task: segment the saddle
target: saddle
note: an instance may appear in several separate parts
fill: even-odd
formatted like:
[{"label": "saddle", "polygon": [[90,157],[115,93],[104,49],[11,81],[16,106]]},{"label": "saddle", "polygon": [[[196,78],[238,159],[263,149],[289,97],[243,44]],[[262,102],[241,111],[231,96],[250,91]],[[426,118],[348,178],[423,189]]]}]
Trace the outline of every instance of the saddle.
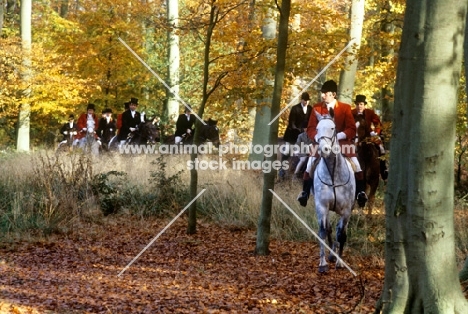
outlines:
[{"label": "saddle", "polygon": [[[311,173],[314,174],[315,172],[315,170],[321,158],[320,155],[314,162],[314,164],[312,166]],[[352,162],[351,158],[345,156],[345,158],[351,165],[353,172],[357,172],[355,171],[357,170],[355,165],[354,162]],[[313,175],[311,175],[311,178],[313,178]]]},{"label": "saddle", "polygon": [[[319,163],[321,159],[321,157],[318,157],[314,162],[314,163],[311,170],[312,175],[310,175],[310,179],[311,185],[312,194],[314,194],[314,176],[316,168]],[[345,157],[345,160],[350,163],[354,174],[356,172],[356,168],[355,164],[351,161],[351,158],[347,157]]]}]

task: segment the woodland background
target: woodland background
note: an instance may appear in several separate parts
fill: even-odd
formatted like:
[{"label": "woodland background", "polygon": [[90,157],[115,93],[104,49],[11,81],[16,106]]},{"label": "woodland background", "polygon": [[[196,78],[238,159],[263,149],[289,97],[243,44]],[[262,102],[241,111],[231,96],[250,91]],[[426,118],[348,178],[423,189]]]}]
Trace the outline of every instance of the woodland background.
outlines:
[{"label": "woodland background", "polygon": [[[2,16],[0,64],[1,68],[0,103],[1,145],[4,149],[15,145],[19,109],[22,102],[31,104],[31,147],[53,146],[57,129],[71,113],[78,114],[84,111],[87,103],[96,103],[99,112],[108,106],[116,113],[123,111],[123,103],[133,96],[140,99],[139,111],[152,110],[169,120],[175,118],[164,115],[167,98],[166,89],[117,39],[122,38],[164,80],[167,76],[168,26],[165,1],[34,1],[32,8],[32,51],[31,55],[32,75],[26,83],[22,78],[22,53],[20,37],[20,1],[4,1]],[[208,84],[214,85],[222,74],[221,85],[210,95],[204,116],[218,119],[221,131],[225,137],[234,128],[236,138],[251,140],[255,109],[268,104],[263,101],[271,95],[267,74],[273,70],[276,39],[262,37],[262,28],[266,20],[273,18],[274,3],[269,1],[246,1],[228,2],[218,1],[223,17],[214,29],[211,48],[210,78]],[[283,107],[343,49],[350,40],[348,33],[350,2],[309,1],[295,1],[292,10],[292,32],[289,38]],[[396,56],[402,25],[404,1],[366,1],[366,12],[356,80],[355,93],[367,94],[371,106],[381,111],[386,121],[391,121],[392,84],[395,77]],[[180,97],[196,109],[201,100],[204,58],[204,39],[208,23],[210,3],[195,1],[179,1],[179,26],[176,31],[180,38]],[[307,90],[319,98],[318,90],[326,79],[339,80],[339,72],[346,67],[345,58],[340,58]],[[288,112],[282,114],[279,134],[283,134]],[[26,99],[23,92],[27,86],[31,88],[31,92]]]},{"label": "woodland background", "polygon": [[[204,106],[204,115],[218,120],[223,142],[250,142],[257,132],[256,121],[270,101],[277,43],[275,3],[270,1],[179,1],[179,26],[175,29],[165,21],[168,2],[146,1],[32,1],[32,50],[25,51],[20,32],[21,5],[31,1],[1,1],[0,102],[0,169],[3,175],[0,185],[1,281],[8,288],[1,291],[7,303],[0,303],[0,310],[19,312],[18,306],[26,306],[25,311],[130,312],[136,308],[141,312],[153,312],[158,309],[182,310],[183,304],[191,304],[182,311],[218,312],[238,311],[370,313],[382,288],[385,232],[382,203],[373,218],[365,219],[358,212],[350,223],[350,240],[346,258],[361,271],[361,286],[350,282],[348,272],[332,272],[335,285],[330,289],[328,279],[316,275],[316,246],[310,244],[312,238],[280,204],[274,203],[271,219],[272,253],[268,258],[251,256],[262,185],[261,173],[216,172],[200,175],[199,187],[210,187],[208,194],[197,203],[202,233],[192,237],[182,235],[185,217],[167,234],[172,240],[161,241],[155,253],[146,255],[135,265],[131,287],[121,294],[115,293],[126,285],[114,276],[161,227],[192,199],[184,166],[186,156],[145,156],[131,157],[106,155],[99,158],[78,154],[55,156],[49,150],[57,145],[58,129],[71,113],[83,113],[88,103],[95,103],[100,111],[109,106],[117,113],[122,111],[124,102],[133,96],[140,99],[139,111],[156,111],[169,126],[174,117],[168,114],[168,94],[166,89],[118,40],[123,39],[162,78],[168,77],[168,31],[180,35],[180,96],[196,109]],[[349,69],[348,52],[322,74],[317,74],[349,43],[351,1],[293,1],[281,108],[286,106],[308,82],[317,76],[317,81],[307,89],[318,100],[320,86],[327,79],[339,80],[340,73]],[[369,105],[381,113],[387,142],[391,139],[390,129],[398,53],[403,26],[404,1],[366,1],[362,40],[354,56],[358,63],[354,93],[368,95]],[[465,164],[467,115],[465,95],[465,79],[462,75],[458,96],[455,155],[455,177],[458,194],[453,205],[456,263],[459,269],[467,255]],[[300,208],[294,201],[300,186],[296,181],[278,185],[277,191],[316,230],[317,224],[312,210]],[[30,148],[35,154],[15,154],[20,116],[27,104],[30,115]],[[280,118],[279,135],[283,134],[288,114],[286,110]],[[220,17],[214,25],[210,19],[215,3]],[[239,271],[242,265],[231,263],[237,259],[254,263]],[[283,272],[278,280],[279,271],[270,272],[271,266],[280,264]],[[26,283],[41,287],[41,291],[25,290]],[[81,280],[68,279],[79,267]],[[196,291],[202,293],[198,299],[184,293]],[[207,42],[211,48],[208,64],[205,52]],[[273,34],[268,34],[268,24],[275,24]],[[226,275],[224,283],[216,282],[220,274]],[[206,82],[204,74],[207,66],[210,72]],[[449,284],[459,289],[458,280]],[[90,284],[86,278],[95,278],[99,278]],[[160,279],[159,285],[154,284],[153,277]],[[250,272],[249,282],[242,276]]]},{"label": "woodland background", "polygon": [[[0,68],[0,149],[5,150],[15,149],[21,104],[30,104],[30,127],[31,149],[54,146],[59,138],[58,129],[67,119],[68,115],[84,112],[88,103],[96,103],[98,112],[110,107],[115,114],[123,111],[123,103],[133,96],[140,99],[139,111],[150,111],[161,116],[167,127],[164,132],[169,136],[174,130],[174,114],[169,115],[167,109],[168,91],[117,39],[122,38],[162,79],[168,78],[168,30],[175,31],[167,22],[167,1],[70,1],[34,1],[32,7],[32,43],[29,68],[33,74],[24,81],[24,52],[21,47],[20,24],[20,0],[4,0],[0,10]],[[212,35],[209,86],[215,86],[207,101],[204,117],[218,120],[223,141],[252,141],[256,111],[262,113],[262,106],[268,106],[272,88],[270,75],[275,63],[276,36],[265,38],[265,24],[274,17],[274,3],[270,1],[216,2],[221,9],[222,19],[216,24]],[[282,109],[349,43],[349,19],[350,1],[294,1],[291,14],[291,33],[289,37]],[[391,139],[390,126],[392,118],[393,90],[406,1],[365,0],[365,13],[360,47],[352,58],[358,61],[354,90],[354,94],[367,95],[371,107],[381,114],[384,123],[386,140]],[[179,94],[182,99],[193,106],[195,111],[202,100],[205,33],[209,23],[209,9],[213,3],[194,1],[179,1],[179,25],[175,32],[180,38]],[[460,86],[456,145],[457,183],[462,184],[462,168],[465,163],[467,116],[465,96],[465,76],[463,75]],[[322,83],[329,78],[339,81],[339,74],[349,66],[346,52],[309,87],[308,92],[319,100],[319,90]],[[283,135],[289,111],[285,110],[280,118],[279,135]]]}]

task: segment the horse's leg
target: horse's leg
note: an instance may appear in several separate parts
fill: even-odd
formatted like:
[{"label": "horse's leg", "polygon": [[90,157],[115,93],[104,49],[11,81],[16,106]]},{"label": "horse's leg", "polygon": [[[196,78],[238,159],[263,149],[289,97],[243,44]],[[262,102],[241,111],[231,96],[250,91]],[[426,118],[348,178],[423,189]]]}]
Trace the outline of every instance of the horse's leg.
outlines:
[{"label": "horse's leg", "polygon": [[[330,222],[328,220],[327,234],[327,238],[329,247],[331,248],[333,252],[336,252],[336,249],[337,245],[335,241],[333,241],[332,234],[332,230]],[[336,257],[331,252],[328,257],[328,261],[332,263],[335,263],[336,261]]]},{"label": "horse's leg", "polygon": [[367,207],[368,205],[368,216],[370,216],[372,215],[372,211],[375,198],[376,191],[378,186],[379,182],[372,182],[370,186],[370,191],[369,193]]},{"label": "horse's leg", "polygon": [[368,202],[367,207],[368,205],[368,211],[367,215],[370,216],[372,215],[373,203],[374,203],[376,191],[380,182],[379,171],[379,166],[378,168],[377,160],[374,160],[374,164],[373,165],[369,167],[368,181],[369,187]]},{"label": "horse's leg", "polygon": [[[349,211],[348,211],[342,215],[337,225],[336,232],[336,239],[339,245],[338,254],[338,255],[341,259],[343,252],[344,246],[346,242],[347,238],[347,228],[351,212],[350,208]],[[336,264],[336,268],[342,268],[343,266],[340,260],[337,260]]]},{"label": "horse's leg", "polygon": [[[321,208],[317,209],[317,216],[319,224],[319,235],[320,239],[324,242],[325,241],[327,237],[331,240],[330,232],[331,234],[331,229],[329,221],[328,212],[324,209],[319,209]],[[324,246],[321,241],[320,246],[320,251],[319,272],[323,273],[328,271],[328,264],[326,260],[325,253],[325,246]],[[318,208],[317,205],[316,203],[316,207]]]}]

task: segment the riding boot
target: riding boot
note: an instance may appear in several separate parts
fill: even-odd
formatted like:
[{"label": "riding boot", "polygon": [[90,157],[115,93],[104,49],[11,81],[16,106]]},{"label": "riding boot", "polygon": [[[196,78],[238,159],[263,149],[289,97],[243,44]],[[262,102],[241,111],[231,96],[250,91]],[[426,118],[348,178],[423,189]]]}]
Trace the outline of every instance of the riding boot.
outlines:
[{"label": "riding boot", "polygon": [[361,171],[355,173],[356,185],[356,197],[359,207],[364,207],[368,199],[368,198],[365,192],[366,187],[366,183],[364,177],[364,173]]},{"label": "riding boot", "polygon": [[307,201],[310,195],[311,188],[312,190],[313,188],[313,178],[310,177],[308,172],[304,172],[303,183],[303,189],[301,193],[299,195],[297,199],[299,201],[300,205],[304,207],[307,205]]},{"label": "riding boot", "polygon": [[380,162],[380,172],[382,180],[387,180],[388,176],[388,172],[386,164],[386,161],[381,159]]}]

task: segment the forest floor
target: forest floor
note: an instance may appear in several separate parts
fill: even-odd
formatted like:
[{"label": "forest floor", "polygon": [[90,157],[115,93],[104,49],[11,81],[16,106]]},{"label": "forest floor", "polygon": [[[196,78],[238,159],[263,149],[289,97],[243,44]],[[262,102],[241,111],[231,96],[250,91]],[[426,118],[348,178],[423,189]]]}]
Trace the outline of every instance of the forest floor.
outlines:
[{"label": "forest floor", "polygon": [[318,261],[319,249],[316,241],[308,242],[271,241],[270,246],[271,253],[267,256],[257,256],[253,254],[255,247],[255,231],[236,228],[225,228],[206,222],[199,222],[196,235],[186,235],[186,221],[181,218],[164,233],[129,267],[119,276],[122,271],[151,241],[167,224],[169,220],[131,220],[127,217],[104,218],[101,224],[94,223],[76,228],[68,234],[56,235],[44,241],[12,242],[0,244],[0,313],[353,313],[372,313],[384,283],[384,268],[370,264],[367,259],[352,256],[346,250],[344,259],[358,275],[354,276],[347,268],[336,270],[333,266],[325,276],[318,273]]}]

